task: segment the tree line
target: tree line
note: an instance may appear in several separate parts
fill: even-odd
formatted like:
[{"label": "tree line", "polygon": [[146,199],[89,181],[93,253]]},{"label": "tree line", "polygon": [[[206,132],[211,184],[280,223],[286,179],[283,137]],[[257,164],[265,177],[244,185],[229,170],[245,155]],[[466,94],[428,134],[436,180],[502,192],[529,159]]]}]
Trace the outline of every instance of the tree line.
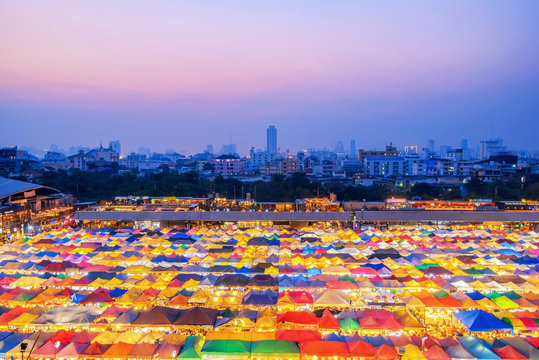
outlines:
[{"label": "tree line", "polygon": [[109,200],[117,196],[165,196],[188,197],[206,197],[213,192],[227,198],[245,198],[248,192],[257,201],[294,201],[299,198],[326,197],[333,192],[340,201],[360,200],[375,201],[383,201],[390,196],[411,198],[420,197],[425,200],[434,199],[451,200],[485,198],[496,200],[518,200],[522,199],[539,200],[539,175],[531,175],[524,182],[516,178],[491,182],[485,182],[475,178],[460,186],[443,186],[435,184],[419,183],[412,186],[398,186],[393,184],[365,186],[359,185],[343,185],[339,183],[324,183],[310,179],[304,173],[295,173],[289,176],[273,175],[270,181],[243,182],[237,179],[217,176],[212,179],[201,176],[195,172],[179,173],[164,171],[160,173],[141,176],[128,172],[111,176],[73,169],[43,173],[37,182],[57,189],[65,193],[72,194],[81,201],[94,201]]}]

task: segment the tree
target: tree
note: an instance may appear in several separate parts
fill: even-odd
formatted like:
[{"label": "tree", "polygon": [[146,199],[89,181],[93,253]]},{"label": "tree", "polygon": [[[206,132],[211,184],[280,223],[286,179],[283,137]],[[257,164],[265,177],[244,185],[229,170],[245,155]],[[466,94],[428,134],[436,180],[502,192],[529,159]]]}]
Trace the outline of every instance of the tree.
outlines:
[{"label": "tree", "polygon": [[203,165],[203,170],[205,171],[209,171],[213,172],[215,168],[214,164],[207,162]]}]

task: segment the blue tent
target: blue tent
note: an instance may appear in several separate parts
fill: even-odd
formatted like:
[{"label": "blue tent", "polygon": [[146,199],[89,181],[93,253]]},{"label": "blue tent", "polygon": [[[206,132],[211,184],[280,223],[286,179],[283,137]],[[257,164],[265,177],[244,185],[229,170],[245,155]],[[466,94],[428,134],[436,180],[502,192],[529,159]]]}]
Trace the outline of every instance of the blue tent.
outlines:
[{"label": "blue tent", "polygon": [[109,295],[113,298],[118,298],[125,294],[127,291],[126,289],[116,288],[109,292]]},{"label": "blue tent", "polygon": [[472,332],[479,331],[484,331],[489,332],[493,330],[506,330],[513,331],[512,327],[501,320],[495,316],[483,310],[472,310],[468,311],[458,311],[454,313],[457,319],[459,319],[462,323],[468,330]]},{"label": "blue tent", "polygon": [[470,299],[475,300],[480,300],[486,297],[478,291],[473,291],[475,292],[467,293],[466,294]]},{"label": "blue tent", "polygon": [[498,360],[502,359],[492,351],[489,347],[487,342],[481,339],[470,336],[465,337],[459,337],[458,339],[467,350],[479,360],[487,359]]},{"label": "blue tent", "polygon": [[79,304],[81,300],[82,300],[88,296],[86,295],[84,295],[76,293],[70,297],[71,302],[75,304]]}]

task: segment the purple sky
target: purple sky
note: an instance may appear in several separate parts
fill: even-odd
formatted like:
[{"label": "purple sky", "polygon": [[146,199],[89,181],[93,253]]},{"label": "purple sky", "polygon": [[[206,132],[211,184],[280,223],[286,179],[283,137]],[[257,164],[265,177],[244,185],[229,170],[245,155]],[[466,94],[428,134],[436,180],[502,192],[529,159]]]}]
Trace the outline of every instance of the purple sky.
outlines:
[{"label": "purple sky", "polygon": [[468,0],[387,2],[373,1],[188,1],[35,1],[0,3],[0,145],[32,145],[42,149],[53,143],[65,148],[75,145],[95,146],[100,140],[120,139],[125,153],[146,145],[156,152],[171,148],[186,153],[200,152],[210,142],[217,150],[231,138],[243,154],[252,146],[264,148],[266,126],[273,123],[278,129],[280,149],[294,151],[309,147],[332,146],[341,139],[347,149],[350,138],[356,139],[357,148],[381,148],[386,144],[425,146],[428,138],[434,138],[437,145],[460,145],[460,138],[468,138],[471,146],[488,137],[503,136],[511,148],[538,149],[539,124],[539,1]]}]

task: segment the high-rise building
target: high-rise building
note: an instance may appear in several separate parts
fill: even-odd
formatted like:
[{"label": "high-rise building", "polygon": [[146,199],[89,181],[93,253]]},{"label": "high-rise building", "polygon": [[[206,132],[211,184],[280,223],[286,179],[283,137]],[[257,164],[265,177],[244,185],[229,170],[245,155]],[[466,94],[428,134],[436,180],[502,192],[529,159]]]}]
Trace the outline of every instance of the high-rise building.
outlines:
[{"label": "high-rise building", "polygon": [[342,141],[337,141],[336,146],[335,144],[334,152],[339,156],[344,156],[344,151],[345,153],[344,146],[344,145]]},{"label": "high-rise building", "polygon": [[435,151],[435,144],[434,139],[429,139],[428,142],[428,150],[431,152],[429,153],[434,153]]},{"label": "high-rise building", "polygon": [[271,153],[277,153],[278,149],[277,148],[277,130],[274,125],[270,125],[267,129],[267,146],[266,150]]},{"label": "high-rise building", "polygon": [[138,154],[142,155],[146,155],[147,158],[149,158],[151,153],[151,149],[149,148],[143,147],[139,147],[138,152]]},{"label": "high-rise building", "polygon": [[236,155],[237,153],[237,144],[223,144],[220,154],[225,155]]},{"label": "high-rise building", "polygon": [[468,148],[468,139],[465,139],[465,138],[461,140],[461,149],[463,150],[467,150]]},{"label": "high-rise building", "polygon": [[507,151],[507,147],[503,144],[503,140],[500,138],[496,138],[498,139],[485,140],[481,141],[480,144],[481,145],[480,152],[481,159],[488,159],[489,157],[493,155],[497,155],[506,151]]},{"label": "high-rise building", "polygon": [[120,155],[121,155],[121,146],[120,141],[116,140],[114,141],[109,141],[109,148],[111,149]]},{"label": "high-rise building", "polygon": [[351,141],[350,139],[350,154],[352,157],[356,157],[357,155],[356,150],[356,142],[353,138]]}]

